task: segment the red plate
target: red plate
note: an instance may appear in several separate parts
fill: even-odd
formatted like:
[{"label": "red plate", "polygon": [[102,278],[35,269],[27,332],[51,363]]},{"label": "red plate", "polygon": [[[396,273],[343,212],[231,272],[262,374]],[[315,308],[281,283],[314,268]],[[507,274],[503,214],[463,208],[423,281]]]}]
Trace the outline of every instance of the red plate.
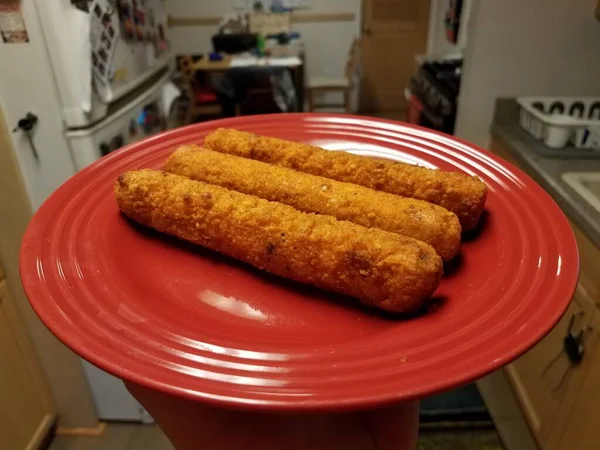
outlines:
[{"label": "red plate", "polygon": [[[26,293],[40,318],[67,346],[97,366],[121,378],[173,394],[238,408],[290,410],[332,410],[353,409],[427,396],[472,381],[509,362],[537,343],[558,321],[572,297],[578,276],[578,254],[571,228],[559,208],[543,190],[525,174],[490,153],[459,140],[418,127],[348,115],[284,114],[221,120],[178,129],[129,146],[102,159],[74,176],[55,192],[36,213],[24,237],[21,254],[21,273]],[[347,151],[464,172],[481,177],[489,187],[489,197],[479,231],[464,240],[460,258],[448,268],[428,313],[405,321],[370,312],[317,289],[308,288],[266,274],[215,253],[170,239],[132,224],[119,213],[112,191],[117,176],[126,169],[159,168],[178,144],[202,142],[204,136],[216,127],[230,127]]]}]

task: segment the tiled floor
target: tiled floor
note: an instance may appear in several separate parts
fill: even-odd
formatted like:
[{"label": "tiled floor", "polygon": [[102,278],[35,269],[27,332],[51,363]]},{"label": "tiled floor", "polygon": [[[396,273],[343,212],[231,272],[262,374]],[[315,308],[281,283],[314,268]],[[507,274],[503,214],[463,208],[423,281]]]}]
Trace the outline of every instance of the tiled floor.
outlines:
[{"label": "tiled floor", "polygon": [[123,424],[118,424],[114,423],[108,425],[104,434],[100,437],[78,437],[56,436],[48,450],[173,450],[172,446],[159,428],[155,425]]},{"label": "tiled floor", "polygon": [[[86,437],[73,437],[57,436],[48,450],[174,450],[167,439],[157,426],[153,425],[110,424],[101,438]],[[497,433],[492,430],[478,430],[476,431],[425,431],[421,433],[418,450],[504,450]]]},{"label": "tiled floor", "polygon": [[504,446],[495,430],[472,430],[468,431],[433,431],[421,432],[419,441],[418,450],[504,450]]}]

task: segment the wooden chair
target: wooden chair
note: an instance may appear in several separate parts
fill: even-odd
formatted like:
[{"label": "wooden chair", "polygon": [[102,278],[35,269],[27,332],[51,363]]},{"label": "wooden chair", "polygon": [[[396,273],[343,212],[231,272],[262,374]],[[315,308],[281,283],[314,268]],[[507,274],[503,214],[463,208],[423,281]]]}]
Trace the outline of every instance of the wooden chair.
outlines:
[{"label": "wooden chair", "polygon": [[196,74],[192,67],[194,62],[192,55],[180,55],[177,59],[177,63],[180,76],[180,81],[179,86],[183,93],[185,98],[182,103],[183,113],[183,121],[185,125],[193,123],[198,116],[203,116],[210,117],[221,116],[223,112],[222,107],[217,98],[215,91],[209,87],[199,86],[196,78]]},{"label": "wooden chair", "polygon": [[[345,69],[344,76],[340,77],[318,76],[310,78],[306,91],[307,95],[308,111],[313,112],[318,108],[337,106],[342,106],[347,114],[351,112],[351,97],[352,93],[355,88],[355,75],[358,69],[359,63],[360,40],[354,39],[350,49],[348,58]],[[329,92],[343,92],[343,105],[319,104],[315,104],[315,95],[326,93]]]}]

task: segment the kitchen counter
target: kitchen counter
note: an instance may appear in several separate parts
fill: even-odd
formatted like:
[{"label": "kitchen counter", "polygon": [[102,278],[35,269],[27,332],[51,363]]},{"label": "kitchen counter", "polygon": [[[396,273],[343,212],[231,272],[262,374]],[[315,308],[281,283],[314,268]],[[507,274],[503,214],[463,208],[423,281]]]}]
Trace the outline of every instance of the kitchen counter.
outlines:
[{"label": "kitchen counter", "polygon": [[581,172],[600,171],[600,153],[597,158],[575,159],[562,159],[544,156],[534,150],[538,148],[545,149],[543,143],[535,139],[518,125],[518,105],[513,99],[499,99],[496,103],[494,118],[491,128],[491,136],[500,142],[510,154],[528,173],[534,179],[550,194],[565,213],[587,236],[600,249],[600,214],[561,179],[561,174],[568,172]]}]

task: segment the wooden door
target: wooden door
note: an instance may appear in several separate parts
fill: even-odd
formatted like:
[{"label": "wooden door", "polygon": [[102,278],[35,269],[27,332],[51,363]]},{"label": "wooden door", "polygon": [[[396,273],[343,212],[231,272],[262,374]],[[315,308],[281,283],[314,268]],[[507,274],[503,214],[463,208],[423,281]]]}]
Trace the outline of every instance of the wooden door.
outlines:
[{"label": "wooden door", "polygon": [[36,358],[31,349],[14,305],[14,301],[8,292],[6,280],[0,280],[0,441],[0,447],[15,450],[35,449],[41,446],[53,426],[56,416],[53,403],[45,379],[36,362]]},{"label": "wooden door", "polygon": [[415,68],[414,56],[426,52],[430,4],[429,0],[363,0],[361,44],[361,64],[360,111],[367,112],[403,111],[407,108],[404,90],[408,85],[410,76],[414,74]]}]

